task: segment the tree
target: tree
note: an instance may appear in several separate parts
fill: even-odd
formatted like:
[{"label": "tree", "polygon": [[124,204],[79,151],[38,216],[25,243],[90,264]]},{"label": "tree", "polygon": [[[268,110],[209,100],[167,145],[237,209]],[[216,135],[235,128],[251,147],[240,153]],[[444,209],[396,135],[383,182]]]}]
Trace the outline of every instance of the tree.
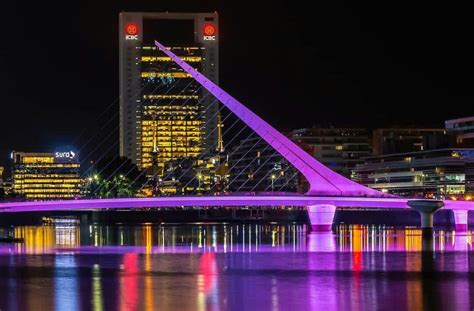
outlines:
[{"label": "tree", "polygon": [[111,184],[110,191],[112,196],[115,197],[130,197],[134,196],[135,192],[135,190],[132,185],[130,179],[121,174],[117,176],[114,176],[110,184]]},{"label": "tree", "polygon": [[96,163],[94,165],[93,169],[88,169],[91,171],[86,179],[86,189],[85,193],[86,197],[99,198],[126,197],[133,197],[138,191],[146,179],[144,173],[138,170],[137,166],[128,159],[123,157],[111,159],[103,159]]},{"label": "tree", "polygon": [[116,175],[109,179],[103,179],[99,174],[94,174],[86,178],[86,197],[95,198],[105,198],[128,197],[132,197],[135,195],[136,191],[132,184],[131,180],[122,174]]}]

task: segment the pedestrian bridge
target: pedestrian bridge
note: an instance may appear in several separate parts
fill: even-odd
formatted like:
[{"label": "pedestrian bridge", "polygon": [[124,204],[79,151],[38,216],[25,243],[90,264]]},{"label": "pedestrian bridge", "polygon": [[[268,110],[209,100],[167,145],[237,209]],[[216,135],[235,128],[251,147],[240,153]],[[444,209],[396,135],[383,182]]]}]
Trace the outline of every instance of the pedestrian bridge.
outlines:
[{"label": "pedestrian bridge", "polygon": [[[305,207],[324,204],[347,208],[368,208],[381,209],[386,208],[395,209],[409,208],[407,204],[409,199],[403,198],[335,197],[325,197],[305,195],[290,195],[286,196],[274,195],[256,196],[258,195],[226,195],[224,196],[179,196],[144,198],[122,198],[100,199],[87,199],[56,201],[12,202],[0,203],[0,212],[23,212],[46,211],[89,210],[114,209],[160,208],[183,207],[228,207],[261,206],[275,207],[284,206]],[[468,201],[458,201],[446,200],[444,208],[454,210],[474,210],[474,202]]]},{"label": "pedestrian bridge", "polygon": [[[261,206],[271,207],[288,206],[307,208],[310,220],[313,228],[328,228],[332,223],[336,207],[353,208],[384,209],[407,209],[409,199],[403,198],[342,197],[338,196],[333,197],[327,196],[295,195],[226,195],[224,196],[183,196],[169,197],[135,198],[91,199],[87,199],[60,201],[12,202],[0,203],[0,213],[25,212],[78,211],[132,209],[155,208],[232,207]],[[457,229],[463,230],[467,229],[468,221],[468,212],[474,209],[474,202],[468,201],[458,201],[446,200],[444,208],[453,210]]]},{"label": "pedestrian bridge", "polygon": [[[336,207],[371,208],[408,208],[408,199],[396,197],[367,187],[350,180],[326,167],[229,94],[181,59],[160,43],[155,41],[156,46],[241,120],[298,170],[301,174],[308,181],[309,189],[307,193],[300,195],[275,195],[271,193],[263,195],[188,196],[139,198],[91,199],[63,201],[27,202],[14,202],[0,203],[0,213],[20,212],[86,210],[123,209],[181,207],[208,207],[283,206],[307,207],[312,227],[331,225]],[[467,227],[468,211],[474,209],[474,202],[444,200],[444,208],[454,210],[456,224]]]}]

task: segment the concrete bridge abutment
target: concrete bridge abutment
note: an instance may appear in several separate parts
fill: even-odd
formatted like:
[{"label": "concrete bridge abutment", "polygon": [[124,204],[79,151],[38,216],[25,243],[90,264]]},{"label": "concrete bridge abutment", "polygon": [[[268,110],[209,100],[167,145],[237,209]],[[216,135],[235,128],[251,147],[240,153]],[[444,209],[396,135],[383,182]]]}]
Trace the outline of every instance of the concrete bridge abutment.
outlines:
[{"label": "concrete bridge abutment", "polygon": [[468,228],[468,210],[453,210],[454,217],[455,223],[455,227],[456,231],[461,232],[466,232]]},{"label": "concrete bridge abutment", "polygon": [[443,207],[444,205],[443,201],[431,200],[410,200],[406,203],[411,209],[416,210],[420,214],[421,222],[421,226],[423,235],[433,235],[433,217],[434,213]]},{"label": "concrete bridge abutment", "polygon": [[331,231],[334,219],[335,212],[336,210],[336,206],[329,204],[321,204],[317,205],[312,205],[307,207],[307,210],[311,226],[312,231],[320,232],[324,232]]}]

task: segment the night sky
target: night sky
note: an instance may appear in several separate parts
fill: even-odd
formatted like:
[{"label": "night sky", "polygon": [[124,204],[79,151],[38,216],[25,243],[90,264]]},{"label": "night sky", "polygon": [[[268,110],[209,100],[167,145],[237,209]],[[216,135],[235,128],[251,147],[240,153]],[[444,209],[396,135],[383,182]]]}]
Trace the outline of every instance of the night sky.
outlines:
[{"label": "night sky", "polygon": [[375,127],[402,126],[443,126],[444,119],[474,115],[474,51],[472,43],[473,26],[470,8],[447,2],[440,4],[417,4],[412,1],[351,3],[337,0],[327,1],[140,1],[64,1],[62,6],[55,2],[21,1],[2,2],[0,65],[0,164],[7,164],[10,151],[14,149],[24,151],[51,151],[72,145],[76,148],[90,137],[99,137],[119,123],[117,117],[106,130],[98,131],[98,127],[118,112],[118,15],[120,11],[162,11],[193,12],[219,11],[220,17],[220,85],[280,130],[316,125]]}]

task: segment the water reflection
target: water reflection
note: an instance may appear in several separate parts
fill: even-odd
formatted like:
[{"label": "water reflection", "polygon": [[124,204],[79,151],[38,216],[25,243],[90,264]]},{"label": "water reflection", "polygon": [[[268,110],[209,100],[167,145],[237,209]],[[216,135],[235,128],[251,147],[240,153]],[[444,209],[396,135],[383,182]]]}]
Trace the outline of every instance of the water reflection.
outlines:
[{"label": "water reflection", "polygon": [[[351,225],[338,227],[335,233],[308,233],[304,225],[233,225],[154,226],[148,224],[140,226],[118,226],[96,225],[84,227],[76,226],[27,226],[1,230],[4,235],[10,234],[16,237],[24,239],[24,243],[0,245],[0,253],[9,252],[31,254],[39,254],[52,253],[69,250],[85,251],[95,249],[115,251],[119,249],[148,254],[186,252],[244,252],[248,253],[265,251],[322,252],[349,252],[356,254],[363,252],[420,252],[423,247],[421,230],[412,228],[397,229],[378,226]],[[456,251],[471,251],[473,247],[471,230],[463,234],[458,234],[454,231],[437,231],[433,242],[435,252]],[[358,261],[360,255],[354,255],[354,260]]]},{"label": "water reflection", "polygon": [[181,226],[167,225],[157,226],[148,224],[140,226],[117,226],[87,225],[23,227],[1,229],[2,233],[24,238],[24,244],[0,244],[0,309],[115,310],[215,310],[238,309],[245,310],[266,309],[279,310],[295,308],[317,310],[427,309],[468,310],[474,306],[472,232],[461,235],[452,232],[437,232],[434,241],[434,253],[422,253],[421,231],[413,228],[397,229],[380,226],[340,226],[335,233],[307,233],[305,225],[260,225],[252,224],[236,225],[204,224]]},{"label": "water reflection", "polygon": [[77,283],[79,280],[77,273],[77,265],[75,256],[71,255],[54,256],[54,289],[55,307],[59,310],[79,310],[79,287]]}]

